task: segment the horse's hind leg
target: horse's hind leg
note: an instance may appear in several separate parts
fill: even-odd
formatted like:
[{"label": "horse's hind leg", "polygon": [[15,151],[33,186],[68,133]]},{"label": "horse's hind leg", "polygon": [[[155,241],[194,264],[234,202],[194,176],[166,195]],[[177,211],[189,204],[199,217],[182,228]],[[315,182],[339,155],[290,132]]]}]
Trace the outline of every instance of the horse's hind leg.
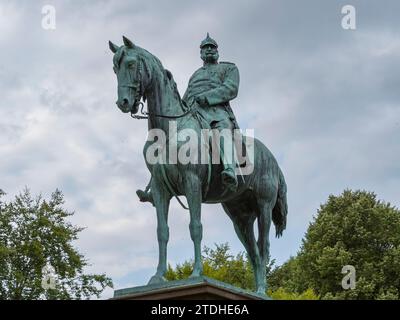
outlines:
[{"label": "horse's hind leg", "polygon": [[254,224],[256,215],[250,207],[245,206],[245,202],[230,202],[222,204],[225,211],[231,219],[233,223],[235,231],[247,252],[253,269],[256,287],[256,292],[264,294],[265,292],[265,284],[263,287],[262,272],[263,266],[261,262],[260,255],[254,233]]},{"label": "horse's hind leg", "polygon": [[168,212],[170,200],[170,196],[168,192],[163,188],[155,181],[153,179],[152,188],[152,192],[157,214],[157,235],[159,247],[159,260],[157,270],[155,275],[153,275],[148,284],[158,283],[165,281],[164,275],[165,275],[167,268],[167,245],[169,238],[169,230],[167,222],[168,218]]},{"label": "horse's hind leg", "polygon": [[263,280],[264,291],[267,285],[266,282],[266,266],[268,262],[269,256],[269,250],[270,246],[269,237],[270,225],[271,227],[272,209],[273,207],[270,202],[262,198],[257,200],[259,209],[258,224],[258,240],[257,242],[261,258],[261,262],[263,267],[261,276]]}]

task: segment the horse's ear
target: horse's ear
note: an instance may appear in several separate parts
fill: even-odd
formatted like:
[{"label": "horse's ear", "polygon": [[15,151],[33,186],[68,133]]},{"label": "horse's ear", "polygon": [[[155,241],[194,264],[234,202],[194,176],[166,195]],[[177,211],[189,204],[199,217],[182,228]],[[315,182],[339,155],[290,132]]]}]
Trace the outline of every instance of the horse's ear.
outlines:
[{"label": "horse's ear", "polygon": [[119,47],[111,42],[110,40],[109,42],[109,47],[112,52],[115,53],[118,51]]},{"label": "horse's ear", "polygon": [[132,41],[127,38],[128,37],[123,36],[123,39],[124,45],[130,48],[134,48],[134,45]]},{"label": "horse's ear", "polygon": [[172,74],[169,70],[165,69],[166,74],[169,80],[172,80],[173,79],[173,75]]}]

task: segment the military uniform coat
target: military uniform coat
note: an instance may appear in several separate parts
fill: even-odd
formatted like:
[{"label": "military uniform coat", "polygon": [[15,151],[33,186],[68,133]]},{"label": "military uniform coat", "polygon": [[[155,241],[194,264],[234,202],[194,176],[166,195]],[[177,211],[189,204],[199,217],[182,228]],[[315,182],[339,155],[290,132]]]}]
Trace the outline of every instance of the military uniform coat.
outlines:
[{"label": "military uniform coat", "polygon": [[189,81],[188,87],[183,97],[183,99],[189,106],[193,104],[196,97],[205,97],[208,103],[208,106],[203,106],[198,109],[202,117],[211,125],[212,122],[227,121],[225,120],[230,119],[234,126],[234,128],[239,128],[229,102],[237,96],[239,85],[239,71],[235,64],[227,62],[222,62],[214,64],[207,64],[195,71]]}]

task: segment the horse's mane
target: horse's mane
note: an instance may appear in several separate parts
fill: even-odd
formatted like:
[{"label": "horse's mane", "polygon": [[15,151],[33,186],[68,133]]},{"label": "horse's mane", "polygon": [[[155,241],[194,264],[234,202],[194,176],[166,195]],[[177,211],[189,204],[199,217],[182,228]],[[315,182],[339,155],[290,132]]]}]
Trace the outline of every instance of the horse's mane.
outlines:
[{"label": "horse's mane", "polygon": [[166,74],[169,81],[169,83],[176,97],[180,100],[181,100],[181,98],[178,90],[177,85],[174,79],[172,74],[169,70],[165,69]]},{"label": "horse's mane", "polygon": [[160,60],[154,55],[145,49],[142,48],[136,45],[135,49],[142,58],[144,58],[145,62],[144,64],[147,69],[148,67],[146,63],[146,62],[150,62],[153,65],[157,66],[161,72],[165,75],[164,79],[166,83],[172,90],[176,98],[180,101],[181,99],[176,83],[171,72],[163,67],[163,66]]}]

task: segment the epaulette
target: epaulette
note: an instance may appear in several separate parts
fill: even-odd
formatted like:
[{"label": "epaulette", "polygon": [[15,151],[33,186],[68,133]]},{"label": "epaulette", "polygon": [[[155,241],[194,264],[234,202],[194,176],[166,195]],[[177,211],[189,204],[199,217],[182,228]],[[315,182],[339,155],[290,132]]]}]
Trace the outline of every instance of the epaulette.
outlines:
[{"label": "epaulette", "polygon": [[228,64],[235,65],[235,63],[224,61],[219,62],[222,64]]}]

